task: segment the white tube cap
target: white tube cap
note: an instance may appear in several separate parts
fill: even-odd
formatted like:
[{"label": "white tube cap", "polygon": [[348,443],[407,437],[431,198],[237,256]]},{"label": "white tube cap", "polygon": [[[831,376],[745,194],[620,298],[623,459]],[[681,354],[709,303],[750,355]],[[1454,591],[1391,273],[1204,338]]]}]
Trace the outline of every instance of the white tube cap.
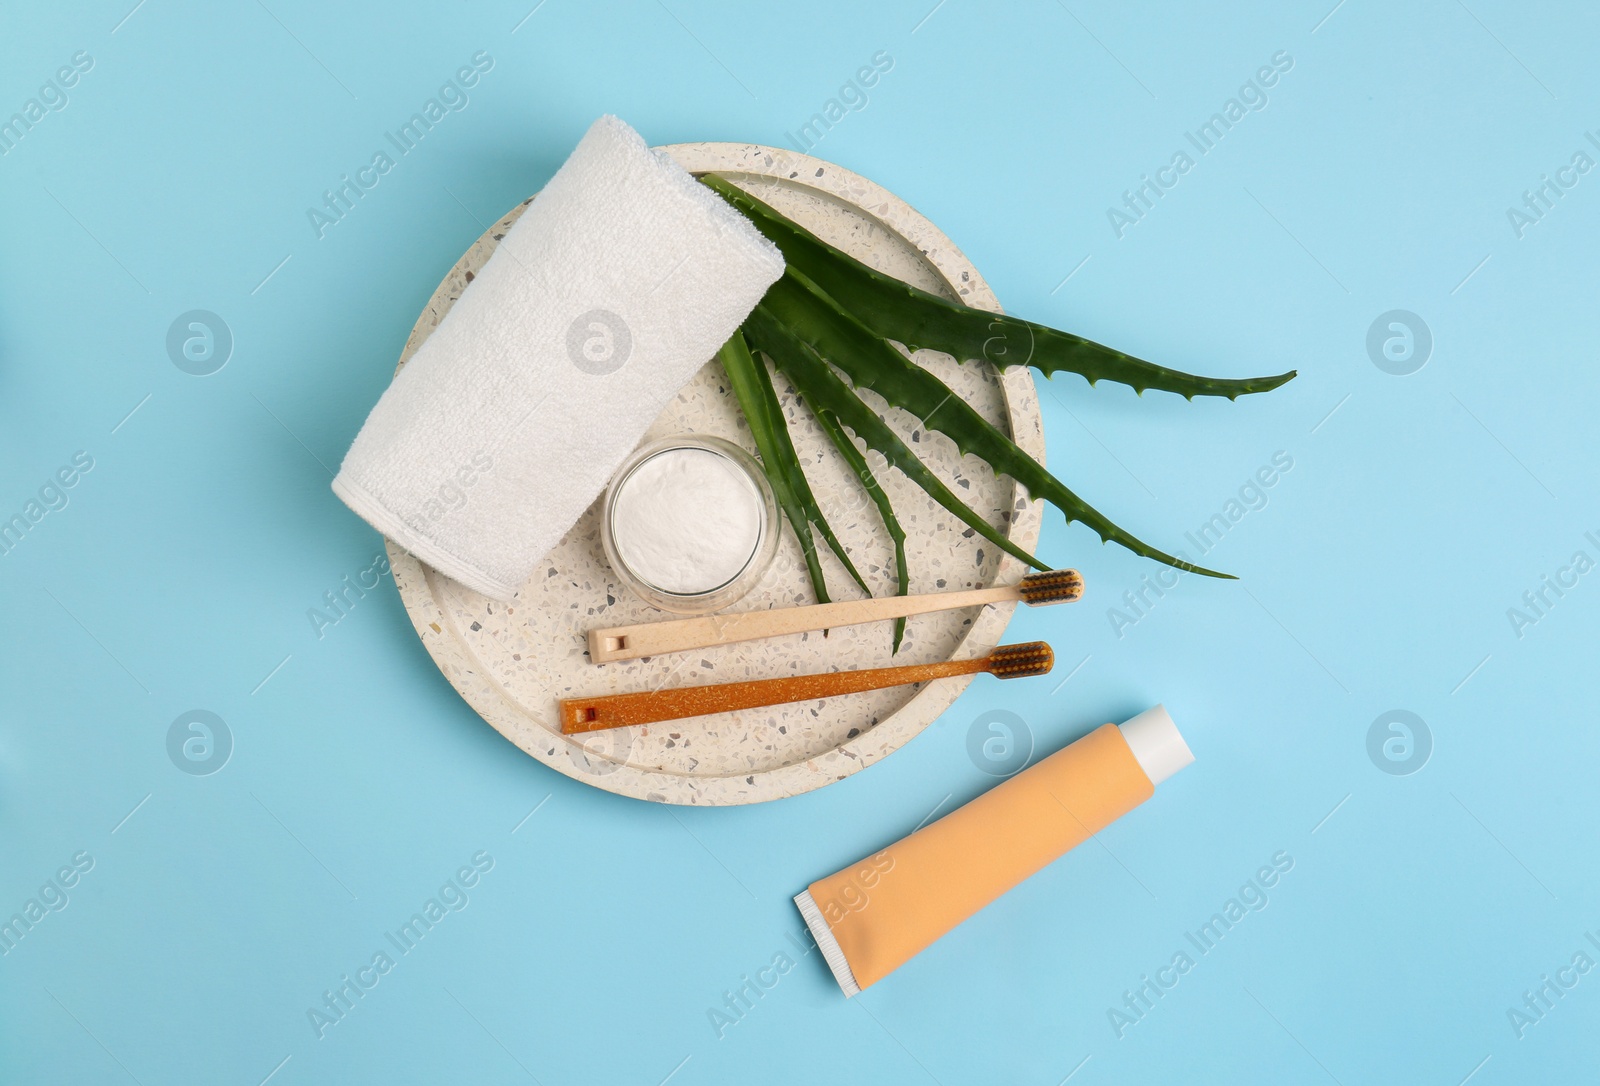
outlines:
[{"label": "white tube cap", "polygon": [[1159,705],[1141,713],[1118,727],[1141,768],[1154,785],[1158,785],[1195,760],[1193,755],[1164,707]]}]

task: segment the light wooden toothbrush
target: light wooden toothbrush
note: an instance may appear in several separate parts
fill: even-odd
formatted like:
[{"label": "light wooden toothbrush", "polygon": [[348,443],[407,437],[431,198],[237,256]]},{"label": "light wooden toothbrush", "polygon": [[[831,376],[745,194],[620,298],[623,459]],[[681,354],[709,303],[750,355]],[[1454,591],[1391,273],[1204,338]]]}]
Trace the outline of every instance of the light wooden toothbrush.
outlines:
[{"label": "light wooden toothbrush", "polygon": [[1075,601],[1083,594],[1083,579],[1075,569],[1035,572],[1014,585],[945,593],[886,597],[673,620],[590,630],[587,638],[591,663],[613,662],[794,633],[805,632],[998,602],[1017,601],[1036,606]]},{"label": "light wooden toothbrush", "polygon": [[572,734],[822,698],[987,671],[1002,679],[1048,674],[1053,665],[1053,651],[1044,641],[999,647],[984,658],[826,673],[742,682],[672,688],[638,693],[560,700],[561,732]]}]

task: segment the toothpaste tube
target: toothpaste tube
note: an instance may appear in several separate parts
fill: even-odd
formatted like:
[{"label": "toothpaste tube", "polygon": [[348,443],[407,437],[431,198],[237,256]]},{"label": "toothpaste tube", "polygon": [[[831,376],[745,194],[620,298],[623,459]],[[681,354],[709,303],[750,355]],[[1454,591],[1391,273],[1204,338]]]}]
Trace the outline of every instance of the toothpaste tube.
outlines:
[{"label": "toothpaste tube", "polygon": [[1165,709],[1157,705],[1121,725],[1106,724],[937,821],[867,859],[812,884],[794,899],[820,950],[847,997],[880,980],[990,902],[1149,798],[1157,785],[1195,759]]}]

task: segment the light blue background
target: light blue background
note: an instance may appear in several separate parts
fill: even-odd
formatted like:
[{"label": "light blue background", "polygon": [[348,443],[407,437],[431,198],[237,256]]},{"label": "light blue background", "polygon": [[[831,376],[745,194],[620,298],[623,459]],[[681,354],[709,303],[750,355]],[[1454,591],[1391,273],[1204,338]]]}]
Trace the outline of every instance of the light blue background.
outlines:
[{"label": "light blue background", "polygon": [[[1575,4],[1305,2],[1133,8],[1096,2],[749,5],[692,0],[407,5],[104,0],[82,6],[6,3],[0,42],[0,118],[82,49],[95,67],[0,163],[0,513],[9,516],[80,449],[95,466],[0,565],[5,634],[0,715],[0,917],[11,915],[79,849],[95,859],[69,900],[0,960],[0,1078],[9,1083],[662,1082],[1112,1083],[1137,1081],[1505,1083],[1591,1079],[1599,1062],[1600,972],[1590,973],[1519,1040],[1506,1014],[1600,930],[1594,709],[1600,573],[1590,573],[1519,639],[1505,613],[1598,530],[1594,360],[1600,173],[1587,176],[1519,240],[1505,213],[1600,128],[1592,55],[1600,20]],[[1063,376],[1042,387],[1051,468],[1131,530],[1175,548],[1280,449],[1294,466],[1207,557],[1243,581],[1185,580],[1119,638],[1106,612],[1153,567],[1049,516],[1039,553],[1085,570],[1092,594],[1078,607],[1018,613],[1010,635],[1055,643],[1059,677],[1023,685],[979,680],[937,724],[888,761],[816,794],[748,809],[665,809],[586,788],[518,753],[458,699],[417,642],[391,585],[317,640],[305,611],[379,553],[380,538],[332,497],[327,478],[384,385],[420,306],[485,223],[540,187],[596,115],[616,111],[656,143],[711,139],[783,144],[879,49],[895,66],[813,152],[882,182],[926,214],[972,257],[1010,309],[1181,368],[1234,377],[1298,367],[1300,379],[1265,398],[1191,402]],[[1151,801],[853,1002],[843,999],[814,951],[719,1039],[707,1013],[802,931],[790,895],[994,783],[966,755],[968,728],[990,708],[1020,713],[1041,753],[1163,700],[1199,757]],[[496,61],[458,112],[319,241],[305,212],[479,49]],[[450,917],[319,1041],[305,1015],[478,849],[495,865]],[[1280,49],[1295,59],[1270,96],[1119,241],[1105,214]],[[1256,911],[1119,1040],[1106,1015],[1279,849],[1295,863]],[[220,313],[237,341],[227,367],[205,379],[181,373],[165,354],[168,324],[191,308]],[[213,777],[181,774],[165,753],[168,724],[194,707],[220,713],[235,736],[231,761]],[[1391,377],[1367,357],[1368,325],[1391,308],[1419,313],[1436,339],[1424,369]],[[1395,777],[1367,757],[1368,725],[1397,707],[1426,720],[1435,748],[1421,772]]]}]

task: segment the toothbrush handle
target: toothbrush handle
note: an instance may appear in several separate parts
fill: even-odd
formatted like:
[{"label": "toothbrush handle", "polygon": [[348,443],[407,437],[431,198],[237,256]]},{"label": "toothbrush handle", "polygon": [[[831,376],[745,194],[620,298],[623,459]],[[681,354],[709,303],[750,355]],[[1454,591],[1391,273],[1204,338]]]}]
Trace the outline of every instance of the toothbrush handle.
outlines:
[{"label": "toothbrush handle", "polygon": [[570,734],[823,698],[979,672],[989,668],[989,657],[972,659],[698,686],[560,701],[561,733]]},{"label": "toothbrush handle", "polygon": [[716,615],[589,630],[588,640],[591,663],[605,663],[788,634],[820,630],[930,612],[1021,599],[1021,593],[1016,585],[945,593],[865,599],[740,613]]}]

